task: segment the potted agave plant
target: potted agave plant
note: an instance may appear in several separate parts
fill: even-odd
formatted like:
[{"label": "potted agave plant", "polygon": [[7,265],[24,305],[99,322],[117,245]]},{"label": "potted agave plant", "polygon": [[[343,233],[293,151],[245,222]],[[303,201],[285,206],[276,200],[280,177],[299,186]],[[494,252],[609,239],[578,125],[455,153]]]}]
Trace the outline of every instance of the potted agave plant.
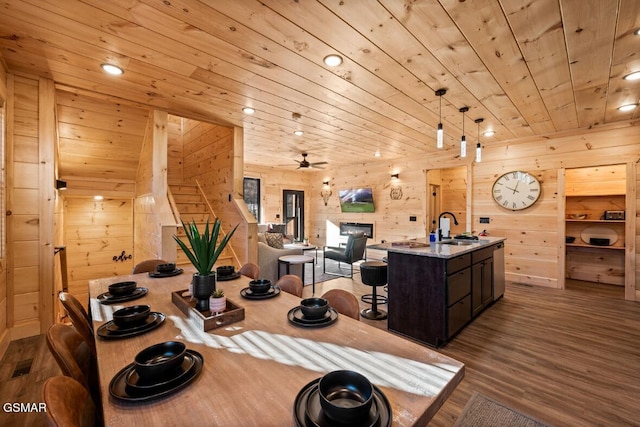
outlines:
[{"label": "potted agave plant", "polygon": [[225,311],[226,307],[226,298],[224,294],[224,290],[219,288],[214,290],[210,297],[209,304],[209,308],[212,313],[217,313]]},{"label": "potted agave plant", "polygon": [[208,218],[203,232],[199,232],[195,219],[190,223],[186,224],[182,221],[183,228],[190,247],[175,235],[173,237],[197,271],[193,276],[193,296],[197,299],[196,309],[201,312],[209,310],[209,297],[214,292],[216,284],[216,278],[213,266],[231,238],[238,226],[237,224],[234,229],[218,242],[221,224],[220,218],[216,218],[211,227]]}]

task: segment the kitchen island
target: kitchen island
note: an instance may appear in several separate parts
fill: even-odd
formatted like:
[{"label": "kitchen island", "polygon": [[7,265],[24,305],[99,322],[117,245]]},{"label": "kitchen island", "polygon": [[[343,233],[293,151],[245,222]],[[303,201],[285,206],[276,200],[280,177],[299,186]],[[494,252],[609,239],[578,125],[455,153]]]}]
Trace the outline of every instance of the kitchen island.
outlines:
[{"label": "kitchen island", "polygon": [[388,329],[435,347],[440,347],[449,341],[485,309],[502,296],[504,289],[504,237],[483,237],[478,240],[467,240],[449,239],[441,242],[431,243],[424,239],[378,244],[372,248],[388,251]]}]

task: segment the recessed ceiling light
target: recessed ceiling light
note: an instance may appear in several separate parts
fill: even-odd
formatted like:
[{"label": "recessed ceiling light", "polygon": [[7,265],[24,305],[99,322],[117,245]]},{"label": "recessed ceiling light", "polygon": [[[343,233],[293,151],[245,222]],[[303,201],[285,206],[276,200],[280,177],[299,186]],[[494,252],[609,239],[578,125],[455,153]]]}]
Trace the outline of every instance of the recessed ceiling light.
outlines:
[{"label": "recessed ceiling light", "polygon": [[640,28],[639,28],[633,33],[636,35],[640,35]]},{"label": "recessed ceiling light", "polygon": [[325,56],[323,60],[326,65],[332,67],[339,66],[343,61],[342,57],[336,54],[331,54],[326,56]]},{"label": "recessed ceiling light", "polygon": [[117,66],[112,64],[108,64],[104,63],[105,64],[101,64],[101,68],[107,73],[113,75],[121,75],[125,72],[121,68]]},{"label": "recessed ceiling light", "polygon": [[624,76],[623,78],[626,80],[632,81],[640,79],[640,71],[635,71],[637,72],[633,72]]},{"label": "recessed ceiling light", "polygon": [[104,197],[100,195],[95,195],[93,199],[96,201],[100,201],[104,199]]},{"label": "recessed ceiling light", "polygon": [[293,132],[294,134],[298,136],[302,136],[304,133],[304,132],[300,130],[297,130]]},{"label": "recessed ceiling light", "polygon": [[619,112],[620,111],[625,112],[634,110],[636,108],[638,104],[628,104],[618,107]]},{"label": "recessed ceiling light", "polygon": [[490,137],[494,135],[495,133],[495,131],[490,130],[483,132],[483,136],[488,137]]},{"label": "recessed ceiling light", "polygon": [[241,110],[246,114],[252,114],[256,111],[252,108],[250,107],[246,107]]},{"label": "recessed ceiling light", "polygon": [[376,150],[374,154],[375,157],[381,157],[381,154],[379,150]]}]

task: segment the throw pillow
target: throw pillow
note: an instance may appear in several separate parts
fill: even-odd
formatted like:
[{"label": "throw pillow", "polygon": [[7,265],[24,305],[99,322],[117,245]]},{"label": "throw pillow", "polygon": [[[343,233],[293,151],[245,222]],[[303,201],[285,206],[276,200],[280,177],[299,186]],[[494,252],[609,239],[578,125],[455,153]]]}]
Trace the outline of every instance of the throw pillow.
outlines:
[{"label": "throw pillow", "polygon": [[284,249],[283,240],[283,235],[280,233],[270,233],[268,232],[264,234],[268,245],[275,248],[280,249]]}]

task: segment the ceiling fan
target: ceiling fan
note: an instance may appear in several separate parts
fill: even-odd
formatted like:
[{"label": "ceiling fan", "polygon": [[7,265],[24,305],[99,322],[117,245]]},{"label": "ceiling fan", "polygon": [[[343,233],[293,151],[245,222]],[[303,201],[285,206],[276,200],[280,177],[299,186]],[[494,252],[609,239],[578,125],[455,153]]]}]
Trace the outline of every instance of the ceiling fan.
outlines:
[{"label": "ceiling fan", "polygon": [[311,163],[306,160],[308,153],[301,153],[301,154],[303,158],[302,160],[294,160],[299,163],[298,169],[305,168],[314,168],[323,169],[322,167],[318,167],[318,166],[327,164],[329,163],[325,161],[319,162],[315,162]]}]

